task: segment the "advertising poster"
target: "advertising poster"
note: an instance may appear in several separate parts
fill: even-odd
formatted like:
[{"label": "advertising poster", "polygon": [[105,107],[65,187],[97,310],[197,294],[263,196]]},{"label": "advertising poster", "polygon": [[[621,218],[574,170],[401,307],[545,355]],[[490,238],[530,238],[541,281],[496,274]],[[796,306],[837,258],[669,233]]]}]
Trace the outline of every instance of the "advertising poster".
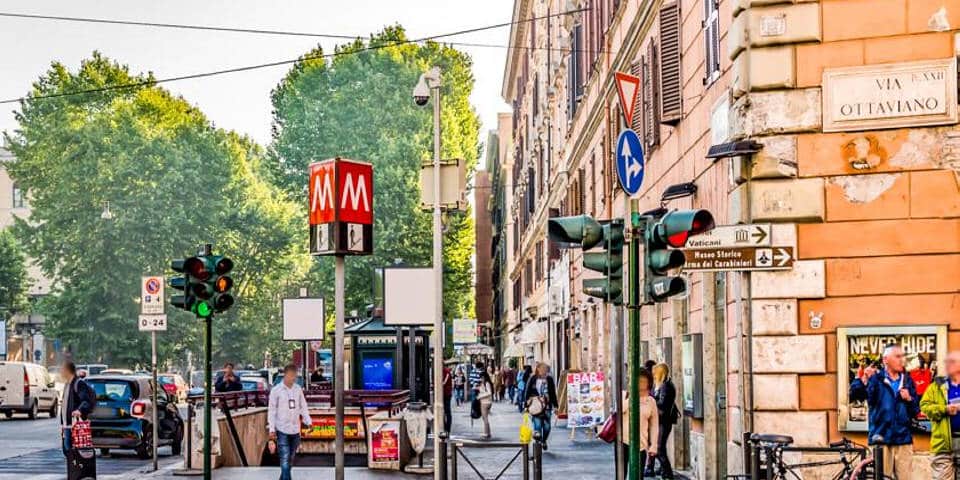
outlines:
[{"label": "advertising poster", "polygon": [[[301,429],[301,434],[303,438],[316,439],[332,439],[336,438],[336,423],[334,415],[311,415],[312,425]],[[351,439],[363,438],[363,434],[361,430],[361,420],[359,416],[351,415],[346,415],[344,419],[344,438]]]},{"label": "advertising poster", "polygon": [[[907,373],[915,383],[918,395],[922,396],[942,366],[942,362],[946,353],[947,331],[945,326],[893,326],[889,327],[837,328],[838,394],[839,406],[838,427],[839,431],[868,431],[868,408],[866,400],[850,397],[850,385],[869,368],[878,369],[882,368],[882,354],[885,347],[891,344],[901,344],[906,356],[906,367]],[[929,431],[929,421],[921,414],[916,418],[915,427]]]},{"label": "advertising poster", "polygon": [[568,421],[569,427],[590,427],[601,424],[604,419],[604,372],[585,372],[583,373],[568,373],[566,378],[567,386]]},{"label": "advertising poster", "polygon": [[683,385],[682,404],[684,412],[694,418],[703,418],[703,389],[702,356],[703,352],[702,339],[702,334],[689,334],[682,337],[681,349],[682,363],[682,379]]},{"label": "advertising poster", "polygon": [[375,462],[386,462],[399,461],[400,457],[399,448],[400,441],[399,436],[400,426],[399,422],[385,422],[375,431],[371,434],[371,459]]}]

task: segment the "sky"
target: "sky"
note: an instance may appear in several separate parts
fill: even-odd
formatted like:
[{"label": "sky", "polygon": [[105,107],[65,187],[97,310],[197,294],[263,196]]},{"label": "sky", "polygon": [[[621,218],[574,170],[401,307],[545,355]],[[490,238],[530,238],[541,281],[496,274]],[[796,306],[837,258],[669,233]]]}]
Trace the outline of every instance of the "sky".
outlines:
[{"label": "sky", "polygon": [[[296,58],[319,43],[328,51],[344,40],[169,29],[0,17],[0,100],[23,97],[52,61],[60,61],[73,70],[95,50],[130,67],[133,72],[153,72],[157,79]],[[111,19],[368,36],[387,25],[400,24],[407,30],[408,38],[416,38],[511,21],[513,0],[203,0],[103,0],[78,2],[74,0],[2,0],[0,12]],[[289,70],[289,64],[252,71],[167,83],[162,85],[200,108],[218,127],[238,131],[265,145],[270,141],[271,110],[269,92]],[[496,113],[510,110],[499,96],[507,48],[457,47],[469,53],[474,61],[475,88],[470,98],[482,121],[481,141],[486,131],[496,127]],[[455,37],[448,40],[507,45],[509,26]],[[0,104],[0,130],[15,129],[14,104]]]}]

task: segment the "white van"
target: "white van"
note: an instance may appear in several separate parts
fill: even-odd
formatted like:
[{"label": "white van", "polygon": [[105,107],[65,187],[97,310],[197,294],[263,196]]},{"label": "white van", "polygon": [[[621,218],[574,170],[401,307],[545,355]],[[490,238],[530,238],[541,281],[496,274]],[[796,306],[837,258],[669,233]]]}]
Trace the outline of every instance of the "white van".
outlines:
[{"label": "white van", "polygon": [[14,413],[27,413],[30,419],[36,418],[39,412],[47,412],[51,418],[57,417],[59,399],[55,386],[54,380],[45,367],[32,363],[0,361],[0,411],[8,418],[12,417]]}]

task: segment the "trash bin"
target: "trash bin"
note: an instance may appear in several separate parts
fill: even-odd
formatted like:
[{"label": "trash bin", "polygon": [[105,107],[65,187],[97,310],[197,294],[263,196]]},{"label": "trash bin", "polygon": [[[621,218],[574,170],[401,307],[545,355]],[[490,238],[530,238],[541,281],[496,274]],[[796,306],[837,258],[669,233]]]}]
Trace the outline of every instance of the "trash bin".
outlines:
[{"label": "trash bin", "polygon": [[411,460],[407,465],[404,471],[411,473],[427,473],[432,472],[433,466],[423,466],[423,461],[422,454],[425,449],[427,440],[427,431],[429,426],[433,419],[433,415],[424,402],[410,402],[402,415],[405,422],[407,435],[409,438],[409,444],[416,458]]},{"label": "trash bin", "polygon": [[399,470],[406,464],[410,457],[410,447],[403,417],[390,417],[387,412],[379,412],[368,419],[367,445],[368,461],[368,469]]}]

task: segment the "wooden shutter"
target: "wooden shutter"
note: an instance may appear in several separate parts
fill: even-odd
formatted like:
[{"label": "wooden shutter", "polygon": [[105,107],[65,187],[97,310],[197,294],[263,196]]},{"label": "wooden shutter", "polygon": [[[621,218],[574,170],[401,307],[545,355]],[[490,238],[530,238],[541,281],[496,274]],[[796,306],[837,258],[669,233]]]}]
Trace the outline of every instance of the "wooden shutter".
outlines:
[{"label": "wooden shutter", "polygon": [[660,31],[661,39],[660,56],[661,116],[660,121],[665,124],[675,125],[681,121],[683,113],[682,106],[681,51],[681,38],[680,7],[678,1],[662,6],[660,13]]},{"label": "wooden shutter", "polygon": [[659,84],[656,72],[658,71],[657,50],[656,45],[652,40],[648,47],[646,55],[643,64],[643,75],[642,79],[643,85],[643,92],[644,138],[645,146],[649,149],[659,145],[660,139],[660,125]]},{"label": "wooden shutter", "polygon": [[585,196],[586,176],[584,168],[580,168],[578,174],[578,181],[579,189],[578,187],[579,199],[579,214],[582,214],[586,212],[586,194]]},{"label": "wooden shutter", "polygon": [[536,203],[536,172],[533,167],[529,167],[528,170],[527,187],[528,185],[527,198],[527,208],[530,213],[534,212]]},{"label": "wooden shutter", "polygon": [[719,9],[716,0],[704,0],[704,24],[705,58],[705,76],[703,80],[704,85],[708,85],[718,78],[720,69],[719,46]]},{"label": "wooden shutter", "polygon": [[[636,132],[643,132],[643,114],[642,95],[638,95],[636,103],[634,107],[631,121],[630,128]],[[643,78],[642,65],[642,58],[641,61],[635,62],[630,67],[631,74],[641,78],[641,89],[646,88],[646,82]]]}]

